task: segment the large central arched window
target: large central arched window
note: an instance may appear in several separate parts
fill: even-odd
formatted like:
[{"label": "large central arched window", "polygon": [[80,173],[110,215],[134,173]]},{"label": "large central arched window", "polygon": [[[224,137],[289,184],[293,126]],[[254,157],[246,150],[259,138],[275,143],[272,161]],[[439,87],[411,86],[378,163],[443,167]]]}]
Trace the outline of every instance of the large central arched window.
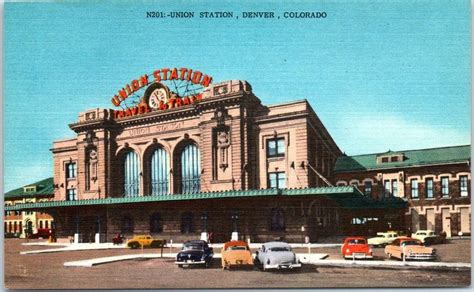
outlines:
[{"label": "large central arched window", "polygon": [[200,153],[198,147],[194,144],[188,144],[183,150],[181,154],[181,187],[182,193],[195,193],[200,191],[200,175],[201,171],[200,162]]},{"label": "large central arched window", "polygon": [[157,148],[153,153],[151,157],[151,189],[152,195],[163,195],[169,193],[168,183],[169,179],[169,166],[168,157],[166,151],[162,148]]},{"label": "large central arched window", "polygon": [[125,155],[124,168],[124,197],[133,197],[139,195],[140,183],[140,163],[139,158],[137,153],[130,151]]}]

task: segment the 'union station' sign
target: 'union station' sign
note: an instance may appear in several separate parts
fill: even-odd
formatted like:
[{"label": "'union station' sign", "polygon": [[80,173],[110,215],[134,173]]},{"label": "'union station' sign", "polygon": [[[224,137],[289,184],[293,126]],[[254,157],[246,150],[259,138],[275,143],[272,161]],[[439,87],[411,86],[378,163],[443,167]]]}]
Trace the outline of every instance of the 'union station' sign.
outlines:
[{"label": "'union station' sign", "polygon": [[[163,68],[153,72],[152,77],[146,74],[134,80],[127,84],[115,94],[112,100],[112,105],[123,108],[120,110],[114,110],[114,118],[121,118],[143,114],[155,110],[165,110],[199,102],[202,98],[202,89],[210,85],[212,81],[212,77],[196,70],[185,68]],[[167,86],[165,82],[172,85]],[[173,90],[169,89],[173,86]],[[140,94],[144,91],[143,95]]]}]

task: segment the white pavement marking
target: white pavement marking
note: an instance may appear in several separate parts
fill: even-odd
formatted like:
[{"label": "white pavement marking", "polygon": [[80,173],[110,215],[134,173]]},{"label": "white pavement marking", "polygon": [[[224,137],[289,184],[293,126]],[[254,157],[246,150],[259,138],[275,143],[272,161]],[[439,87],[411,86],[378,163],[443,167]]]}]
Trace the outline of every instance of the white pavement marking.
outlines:
[{"label": "white pavement marking", "polygon": [[311,260],[309,263],[320,266],[343,266],[350,267],[348,266],[382,267],[416,267],[439,268],[471,268],[471,263],[459,263],[437,262],[425,262],[419,261],[415,262],[391,261],[363,260]]},{"label": "white pavement marking", "polygon": [[102,244],[91,244],[85,243],[87,244],[73,244],[60,248],[47,249],[41,250],[37,250],[20,252],[21,255],[30,254],[49,253],[56,252],[73,251],[90,250],[111,249],[115,249],[126,248],[125,245]]}]

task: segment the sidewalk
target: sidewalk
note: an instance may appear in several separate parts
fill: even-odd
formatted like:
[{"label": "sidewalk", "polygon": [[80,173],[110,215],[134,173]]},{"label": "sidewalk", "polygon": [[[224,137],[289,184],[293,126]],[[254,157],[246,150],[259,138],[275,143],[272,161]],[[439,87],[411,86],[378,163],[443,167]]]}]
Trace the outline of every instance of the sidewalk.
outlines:
[{"label": "sidewalk", "polygon": [[[161,258],[161,253],[144,253],[142,254],[137,254],[116,256],[97,258],[77,261],[65,262],[63,266],[74,267],[91,267],[97,265],[103,264],[120,261],[138,259],[146,259]],[[310,263],[316,261],[321,260],[327,256],[327,254],[296,254],[302,263]],[[163,253],[162,258],[176,258],[176,253]],[[213,255],[215,259],[220,259],[222,254],[217,253]]]}]

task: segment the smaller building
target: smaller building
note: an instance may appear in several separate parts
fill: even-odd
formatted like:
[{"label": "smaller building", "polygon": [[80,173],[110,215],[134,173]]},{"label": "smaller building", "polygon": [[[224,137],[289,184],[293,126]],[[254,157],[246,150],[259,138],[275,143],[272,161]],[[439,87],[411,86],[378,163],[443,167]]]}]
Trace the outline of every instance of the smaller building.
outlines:
[{"label": "smaller building", "polygon": [[[51,228],[53,223],[53,219],[49,214],[32,210],[18,211],[20,210],[5,210],[4,227],[4,232],[6,237],[18,237],[25,238],[25,230],[29,230],[33,233],[42,228]],[[52,200],[54,196],[54,191],[53,178],[48,178],[26,186],[7,192],[4,197],[5,207],[9,207],[22,204],[33,203],[47,202]]]},{"label": "smaller building", "polygon": [[352,185],[357,187],[368,196],[381,200],[385,200],[395,197],[402,198],[408,202],[405,217],[408,231],[415,232],[420,229],[429,229],[445,233],[449,237],[461,234],[465,235],[470,234],[471,226],[471,203],[470,184],[471,180],[470,165],[471,145],[458,146],[402,151],[390,151],[383,153],[339,157],[335,165],[336,181],[338,186]]}]

